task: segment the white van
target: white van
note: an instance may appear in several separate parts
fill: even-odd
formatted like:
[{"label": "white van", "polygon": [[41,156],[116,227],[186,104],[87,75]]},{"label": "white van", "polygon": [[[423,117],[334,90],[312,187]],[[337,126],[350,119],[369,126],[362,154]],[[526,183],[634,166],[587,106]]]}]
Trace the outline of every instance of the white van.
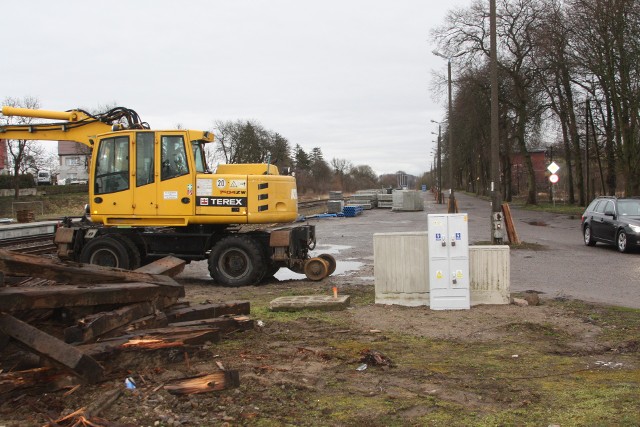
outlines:
[{"label": "white van", "polygon": [[51,185],[52,183],[51,175],[50,171],[43,170],[38,172],[37,179],[37,184],[40,185]]}]

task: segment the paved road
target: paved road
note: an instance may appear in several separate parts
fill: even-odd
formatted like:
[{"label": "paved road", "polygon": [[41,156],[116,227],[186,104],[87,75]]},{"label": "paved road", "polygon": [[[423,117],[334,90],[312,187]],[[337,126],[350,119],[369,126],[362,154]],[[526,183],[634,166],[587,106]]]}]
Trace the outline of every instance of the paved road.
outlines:
[{"label": "paved road", "polygon": [[[547,297],[568,297],[629,307],[640,308],[640,253],[620,254],[614,248],[599,244],[594,247],[587,247],[583,244],[580,229],[580,218],[548,213],[541,213],[511,208],[517,233],[523,242],[537,244],[538,249],[523,249],[511,250],[511,292],[530,290],[543,292]],[[350,248],[339,253],[336,257],[338,261],[359,260],[367,264],[373,264],[372,235],[379,232],[426,231],[428,213],[446,213],[446,205],[435,205],[430,193],[425,193],[425,212],[393,212],[383,209],[375,209],[355,218],[340,218],[332,220],[315,220],[319,244],[337,245]],[[469,215],[470,244],[490,241],[490,205],[488,201],[457,193],[459,210]]]},{"label": "paved road", "polygon": [[[584,246],[580,229],[580,217],[578,217],[511,208],[516,231],[523,242],[541,245],[541,250],[516,249],[511,251],[511,291],[535,290],[543,292],[550,297],[566,296],[594,302],[600,302],[636,308],[640,308],[640,253],[620,254],[615,248],[599,244],[594,247]],[[462,194],[456,194],[460,212],[469,213],[470,238],[472,242],[489,240],[490,202]],[[445,212],[445,207],[428,202],[427,209]]]}]

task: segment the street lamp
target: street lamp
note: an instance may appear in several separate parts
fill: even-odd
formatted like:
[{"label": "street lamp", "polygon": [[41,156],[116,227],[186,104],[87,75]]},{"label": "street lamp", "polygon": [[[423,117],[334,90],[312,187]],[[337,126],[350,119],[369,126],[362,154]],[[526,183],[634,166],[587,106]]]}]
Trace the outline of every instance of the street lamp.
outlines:
[{"label": "street lamp", "polygon": [[[441,126],[440,122],[438,122],[432,119],[431,122],[438,124],[437,145],[437,204],[443,204],[442,189],[442,177],[441,154]],[[435,135],[435,132],[431,132],[431,133]]]},{"label": "street lamp", "polygon": [[451,66],[451,59],[461,55],[466,52],[459,52],[451,56],[446,56],[436,50],[432,50],[433,54],[447,60],[448,68],[448,102],[449,124],[449,140],[448,144],[449,158],[449,179],[451,188],[450,193],[448,209],[448,213],[457,213],[458,211],[454,193],[454,185],[453,176],[454,164],[452,130],[452,89]]}]

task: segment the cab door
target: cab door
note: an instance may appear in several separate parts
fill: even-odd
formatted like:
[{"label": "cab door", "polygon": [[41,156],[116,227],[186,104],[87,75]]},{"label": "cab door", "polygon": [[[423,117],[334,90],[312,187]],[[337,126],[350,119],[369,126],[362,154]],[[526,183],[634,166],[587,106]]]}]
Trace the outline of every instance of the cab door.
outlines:
[{"label": "cab door", "polygon": [[193,196],[194,192],[190,161],[190,148],[187,152],[187,143],[184,132],[178,131],[156,132],[159,142],[156,153],[159,179],[157,183],[157,213],[159,217],[167,216],[184,218],[185,224],[188,216],[193,215]]},{"label": "cab door", "polygon": [[133,193],[131,189],[131,180],[130,173],[131,169],[130,140],[133,136],[133,132],[119,132],[115,134],[111,134],[99,140],[95,163],[93,167],[93,182],[90,183],[92,192],[92,215],[107,217],[131,216],[133,212]]},{"label": "cab door", "polygon": [[157,215],[157,187],[156,183],[159,178],[157,171],[156,159],[157,143],[155,132],[151,132],[146,131],[136,133],[134,162],[135,166],[134,183],[133,212],[136,217],[148,217]]}]

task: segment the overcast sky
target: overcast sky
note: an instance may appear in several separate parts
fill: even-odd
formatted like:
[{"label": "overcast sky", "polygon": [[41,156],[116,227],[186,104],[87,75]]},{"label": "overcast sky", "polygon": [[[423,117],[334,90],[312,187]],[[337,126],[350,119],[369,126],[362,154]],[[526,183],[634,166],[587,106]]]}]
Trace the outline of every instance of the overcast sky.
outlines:
[{"label": "overcast sky", "polygon": [[468,6],[471,0],[329,0],[315,1],[293,0],[183,0],[75,1],[29,0],[3,3],[0,98],[33,96],[39,99],[42,108],[51,110],[90,109],[113,104],[134,109],[153,129],[174,128],[178,123],[187,128],[210,130],[216,120],[252,119],[287,138],[293,148],[298,143],[308,152],[319,146],[328,162],[333,158],[346,159],[354,165],[370,165],[378,175],[402,170],[418,176],[430,168],[437,125],[429,122],[444,118],[446,97],[435,98],[429,91],[433,71],[446,75],[446,61],[431,54],[430,29],[443,23],[448,9]]}]

